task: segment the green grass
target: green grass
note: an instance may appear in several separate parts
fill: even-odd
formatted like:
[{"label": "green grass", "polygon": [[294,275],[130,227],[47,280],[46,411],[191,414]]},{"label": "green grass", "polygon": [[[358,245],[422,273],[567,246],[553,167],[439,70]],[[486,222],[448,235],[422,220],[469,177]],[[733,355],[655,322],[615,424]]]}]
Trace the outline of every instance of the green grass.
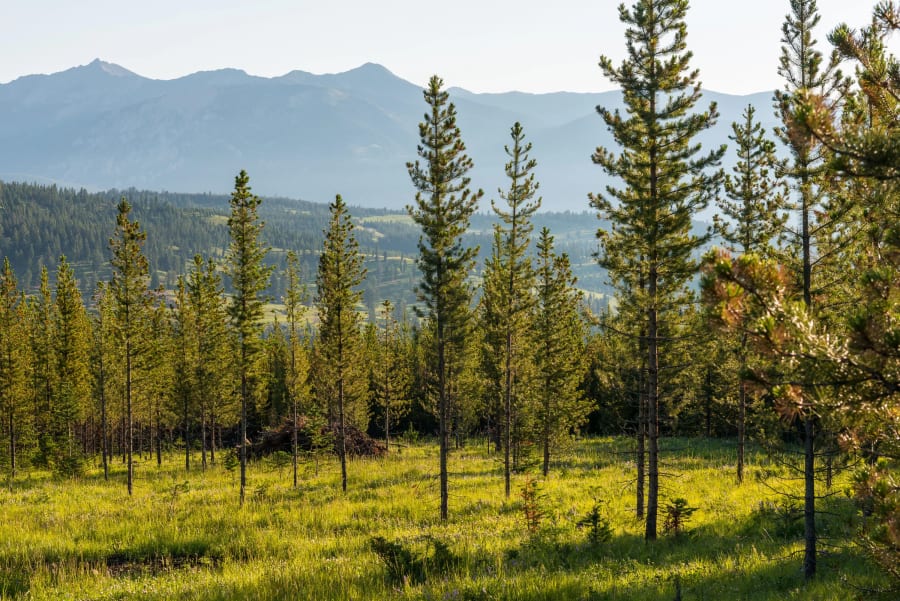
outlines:
[{"label": "green grass", "polygon": [[[878,597],[868,592],[888,585],[851,542],[855,528],[855,511],[843,493],[824,501],[820,528],[829,536],[816,581],[806,585],[800,572],[801,550],[796,523],[778,508],[787,501],[770,490],[795,486],[776,462],[752,453],[746,483],[735,485],[732,446],[724,442],[679,439],[665,441],[663,499],[684,498],[697,509],[683,538],[663,537],[651,545],[642,541],[643,524],[633,518],[633,466],[627,458],[628,440],[604,438],[582,441],[539,486],[539,504],[545,515],[538,533],[528,534],[519,492],[527,476],[515,475],[512,499],[504,499],[498,459],[477,442],[451,454],[450,521],[438,521],[437,447],[420,444],[386,458],[350,462],[348,494],[340,494],[338,465],[326,461],[315,476],[312,464],[304,464],[300,490],[290,488],[290,469],[270,469],[265,461],[250,465],[247,504],[239,508],[236,476],[220,466],[184,474],[179,454],[170,454],[161,470],[149,458],[137,465],[134,497],[127,498],[120,464],[107,484],[95,468],[79,481],[58,481],[42,473],[25,474],[0,492],[0,597],[38,599],[430,599],[439,600],[674,599],[677,581],[684,599],[773,600],[792,599],[840,600]],[[417,564],[407,574],[392,574],[371,546],[376,535],[403,547]],[[578,524],[599,498],[612,530],[611,540],[593,545]]]}]

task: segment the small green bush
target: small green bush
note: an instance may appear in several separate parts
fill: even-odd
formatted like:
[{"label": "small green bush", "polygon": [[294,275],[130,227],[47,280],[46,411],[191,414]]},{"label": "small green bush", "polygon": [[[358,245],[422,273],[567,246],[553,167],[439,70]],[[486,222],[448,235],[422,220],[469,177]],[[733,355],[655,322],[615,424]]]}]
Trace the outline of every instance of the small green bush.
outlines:
[{"label": "small green bush", "polygon": [[667,502],[663,509],[664,515],[664,519],[663,530],[668,534],[670,533],[677,537],[683,534],[687,523],[697,508],[689,506],[687,500],[683,498],[677,498]]}]

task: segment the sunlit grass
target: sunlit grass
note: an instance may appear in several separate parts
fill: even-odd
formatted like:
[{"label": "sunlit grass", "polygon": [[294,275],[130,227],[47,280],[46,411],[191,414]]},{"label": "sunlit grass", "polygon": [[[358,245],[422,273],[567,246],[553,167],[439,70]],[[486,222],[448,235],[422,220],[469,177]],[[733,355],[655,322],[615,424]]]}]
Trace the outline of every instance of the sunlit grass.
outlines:
[{"label": "sunlit grass", "polygon": [[[337,463],[304,464],[300,488],[292,489],[289,469],[274,469],[265,461],[250,465],[248,501],[239,508],[236,475],[220,466],[184,474],[181,455],[170,454],[160,469],[150,460],[138,464],[134,497],[126,496],[122,466],[116,464],[109,484],[95,468],[79,481],[58,481],[39,471],[25,474],[0,492],[0,586],[3,598],[57,599],[586,599],[674,599],[677,586],[685,599],[849,599],[886,585],[849,542],[855,529],[853,508],[841,493],[823,503],[822,530],[829,535],[818,578],[812,585],[803,583],[795,524],[759,510],[761,501],[775,507],[787,502],[772,491],[773,484],[787,491],[798,485],[762,454],[752,454],[746,482],[735,485],[732,447],[724,442],[665,440],[663,500],[684,497],[697,508],[682,538],[663,536],[653,544],[643,542],[643,523],[634,518],[633,466],[625,439],[582,440],[571,454],[561,458],[549,478],[540,481],[541,530],[528,534],[519,493],[527,475],[516,474],[511,499],[504,498],[498,458],[480,441],[453,452],[450,464],[450,521],[441,524],[438,515],[437,447],[421,443],[385,458],[351,461],[348,494],[341,494]],[[369,544],[378,535],[420,554],[426,554],[433,539],[449,548],[453,560],[420,578],[394,579]],[[591,545],[579,523],[598,499],[614,533],[608,542]]]}]

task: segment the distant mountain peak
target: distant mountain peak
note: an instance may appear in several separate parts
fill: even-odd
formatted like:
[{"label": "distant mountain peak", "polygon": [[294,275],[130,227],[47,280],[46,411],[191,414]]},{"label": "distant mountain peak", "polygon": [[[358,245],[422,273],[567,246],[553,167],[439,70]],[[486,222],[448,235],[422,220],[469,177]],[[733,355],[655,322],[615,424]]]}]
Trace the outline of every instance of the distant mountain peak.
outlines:
[{"label": "distant mountain peak", "polygon": [[119,65],[101,60],[100,58],[96,58],[85,67],[95,70],[98,70],[115,77],[136,77],[137,74]]}]

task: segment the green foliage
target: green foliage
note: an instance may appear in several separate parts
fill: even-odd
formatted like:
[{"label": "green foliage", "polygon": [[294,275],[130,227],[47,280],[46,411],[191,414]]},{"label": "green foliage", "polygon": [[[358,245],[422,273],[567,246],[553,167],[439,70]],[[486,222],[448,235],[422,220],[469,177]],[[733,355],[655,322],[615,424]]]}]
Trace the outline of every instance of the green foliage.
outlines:
[{"label": "green foliage", "polygon": [[440,514],[442,521],[448,518],[448,487],[447,458],[453,408],[451,392],[451,378],[465,343],[469,328],[469,308],[471,293],[465,279],[473,265],[478,248],[462,246],[461,239],[483,193],[480,189],[474,193],[470,189],[471,180],[467,175],[474,163],[467,155],[456,120],[456,111],[439,77],[433,76],[423,94],[430,111],[419,125],[420,143],[416,151],[425,164],[416,161],[406,166],[416,191],[415,206],[407,206],[408,213],[423,232],[418,245],[419,252],[418,265],[423,277],[418,289],[433,333],[433,352],[430,357],[431,373],[436,375],[437,403],[440,432]]},{"label": "green foliage", "polygon": [[683,498],[676,498],[669,501],[664,504],[663,511],[664,520],[663,527],[664,532],[669,533],[677,537],[684,534],[687,523],[698,508],[689,505],[687,500]]},{"label": "green foliage", "polygon": [[228,223],[231,240],[226,259],[226,271],[230,277],[234,292],[227,310],[238,345],[237,366],[240,382],[241,418],[240,441],[240,501],[245,499],[247,455],[248,416],[254,367],[260,351],[264,296],[272,269],[262,263],[269,249],[262,244],[261,235],[264,225],[259,218],[258,209],[262,199],[252,194],[247,173],[242,170],[235,179],[235,186],[230,200],[231,212]]},{"label": "green foliage", "polygon": [[426,581],[430,576],[445,577],[449,575],[458,561],[446,543],[433,537],[425,537],[425,550],[414,550],[413,546],[408,543],[388,540],[380,535],[370,539],[368,546],[378,557],[387,569],[389,580],[395,584],[410,585],[419,584]]},{"label": "green foliage", "polygon": [[626,304],[632,304],[643,323],[639,329],[646,342],[648,471],[646,539],[656,539],[658,504],[658,408],[660,392],[659,351],[670,346],[675,332],[665,329],[690,299],[685,286],[698,271],[694,253],[708,238],[694,234],[690,222],[696,212],[706,207],[718,188],[722,172],[712,171],[724,154],[725,145],[703,154],[695,137],[713,125],[719,115],[713,102],[705,112],[691,112],[702,97],[698,71],[688,69],[691,55],[686,46],[687,30],[685,20],[688,4],[685,0],[637,0],[631,9],[621,4],[618,15],[626,27],[626,57],[617,69],[606,55],[601,57],[600,66],[607,78],[622,88],[626,114],[601,107],[597,110],[621,151],[618,155],[605,148],[597,148],[592,158],[609,175],[625,184],[621,187],[608,186],[605,194],[591,194],[591,204],[611,225],[611,230],[597,232],[600,239],[599,264],[609,270],[610,281]]},{"label": "green foliage", "polygon": [[853,476],[851,487],[853,497],[866,519],[863,522],[861,542],[863,547],[876,562],[889,574],[896,584],[900,582],[900,481],[897,477],[897,467],[889,461],[883,460],[875,465],[871,465],[857,471]]},{"label": "green foliage", "polygon": [[604,513],[604,502],[600,500],[596,500],[591,509],[577,524],[578,527],[586,528],[586,536],[589,543],[595,546],[608,542],[612,537],[613,531],[609,520]]},{"label": "green foliage", "polygon": [[358,287],[366,277],[354,232],[354,228],[344,200],[338,194],[331,206],[332,217],[325,238],[325,246],[319,260],[316,303],[320,322],[316,351],[315,389],[320,403],[328,408],[328,414],[332,423],[337,425],[337,445],[341,463],[341,485],[345,492],[347,487],[345,429],[348,423],[364,430],[368,424],[368,382],[364,356],[364,343],[360,329],[360,317],[356,307],[363,295]]},{"label": "green foliage", "polygon": [[522,509],[527,532],[532,535],[537,534],[541,526],[542,521],[546,514],[546,510],[544,506],[546,499],[546,495],[541,492],[539,482],[531,476],[527,477],[520,490],[520,496],[522,500]]}]

